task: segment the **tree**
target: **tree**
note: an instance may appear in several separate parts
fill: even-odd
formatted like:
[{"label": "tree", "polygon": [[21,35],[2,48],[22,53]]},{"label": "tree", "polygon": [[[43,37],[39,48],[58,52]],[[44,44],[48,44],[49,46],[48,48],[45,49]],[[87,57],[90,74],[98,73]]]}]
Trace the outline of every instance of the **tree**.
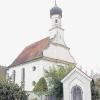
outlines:
[{"label": "tree", "polygon": [[99,100],[100,98],[100,78],[98,78],[96,79],[91,81],[91,90],[92,100]]},{"label": "tree", "polygon": [[42,95],[46,95],[45,94],[48,90],[46,81],[43,77],[41,78],[40,79],[36,85],[33,90],[33,92],[39,96],[41,96],[41,100],[42,100]]},{"label": "tree", "polygon": [[63,83],[62,85],[61,80],[74,68],[70,66],[69,67],[65,67],[59,66],[61,67],[55,67],[51,68],[48,70],[44,70],[46,79],[47,79],[49,89],[48,90],[48,95],[51,95],[56,96],[57,100],[61,100],[61,99],[63,96]]},{"label": "tree", "polygon": [[25,91],[22,91],[21,87],[20,87],[16,84],[10,82],[4,81],[0,81],[0,100],[17,100],[15,99],[20,100],[27,100],[27,95]]},{"label": "tree", "polygon": [[92,100],[96,100],[96,96],[97,92],[96,92],[94,80],[92,80],[91,83],[91,90]]},{"label": "tree", "polygon": [[6,68],[2,66],[0,66],[0,80],[6,80]]},{"label": "tree", "polygon": [[96,79],[95,82],[96,89],[98,92],[100,97],[100,78]]}]

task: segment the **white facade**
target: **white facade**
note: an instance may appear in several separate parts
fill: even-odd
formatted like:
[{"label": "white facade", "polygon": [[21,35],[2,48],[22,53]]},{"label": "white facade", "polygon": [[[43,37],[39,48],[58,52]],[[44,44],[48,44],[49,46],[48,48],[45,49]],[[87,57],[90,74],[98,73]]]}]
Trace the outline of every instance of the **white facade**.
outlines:
[{"label": "white facade", "polygon": [[[79,69],[77,68],[75,68],[66,76],[65,77],[62,81],[63,85],[63,90],[64,100],[91,100],[91,90],[90,83],[92,79],[89,77]],[[80,88],[82,94],[80,95],[82,95],[82,99],[73,99],[73,91],[72,90],[74,86],[75,88],[75,86]]]}]

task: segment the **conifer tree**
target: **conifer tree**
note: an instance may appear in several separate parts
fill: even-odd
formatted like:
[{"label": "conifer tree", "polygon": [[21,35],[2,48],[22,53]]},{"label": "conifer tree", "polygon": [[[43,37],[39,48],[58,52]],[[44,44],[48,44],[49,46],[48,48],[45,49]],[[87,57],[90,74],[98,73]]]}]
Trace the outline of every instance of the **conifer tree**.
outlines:
[{"label": "conifer tree", "polygon": [[42,96],[46,94],[47,90],[48,90],[46,81],[43,77],[41,78],[40,79],[36,85],[33,90],[33,92],[39,96],[41,96],[41,100],[42,100]]}]

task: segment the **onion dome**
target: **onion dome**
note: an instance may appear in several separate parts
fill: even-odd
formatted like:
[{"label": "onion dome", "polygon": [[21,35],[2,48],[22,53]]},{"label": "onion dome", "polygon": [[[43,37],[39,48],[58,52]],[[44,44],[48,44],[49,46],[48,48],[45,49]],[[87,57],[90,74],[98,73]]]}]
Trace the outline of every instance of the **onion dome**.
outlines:
[{"label": "onion dome", "polygon": [[56,5],[50,10],[50,17],[52,17],[54,15],[58,15],[62,17],[62,9],[60,8]]}]

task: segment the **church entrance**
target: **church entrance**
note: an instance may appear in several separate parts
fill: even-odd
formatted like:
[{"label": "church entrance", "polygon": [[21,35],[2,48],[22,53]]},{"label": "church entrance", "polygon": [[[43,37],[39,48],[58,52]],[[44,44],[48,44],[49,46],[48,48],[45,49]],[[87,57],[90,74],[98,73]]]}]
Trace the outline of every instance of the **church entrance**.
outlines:
[{"label": "church entrance", "polygon": [[82,100],[82,89],[78,86],[74,86],[73,88],[72,86],[71,97],[72,99],[70,100]]}]

